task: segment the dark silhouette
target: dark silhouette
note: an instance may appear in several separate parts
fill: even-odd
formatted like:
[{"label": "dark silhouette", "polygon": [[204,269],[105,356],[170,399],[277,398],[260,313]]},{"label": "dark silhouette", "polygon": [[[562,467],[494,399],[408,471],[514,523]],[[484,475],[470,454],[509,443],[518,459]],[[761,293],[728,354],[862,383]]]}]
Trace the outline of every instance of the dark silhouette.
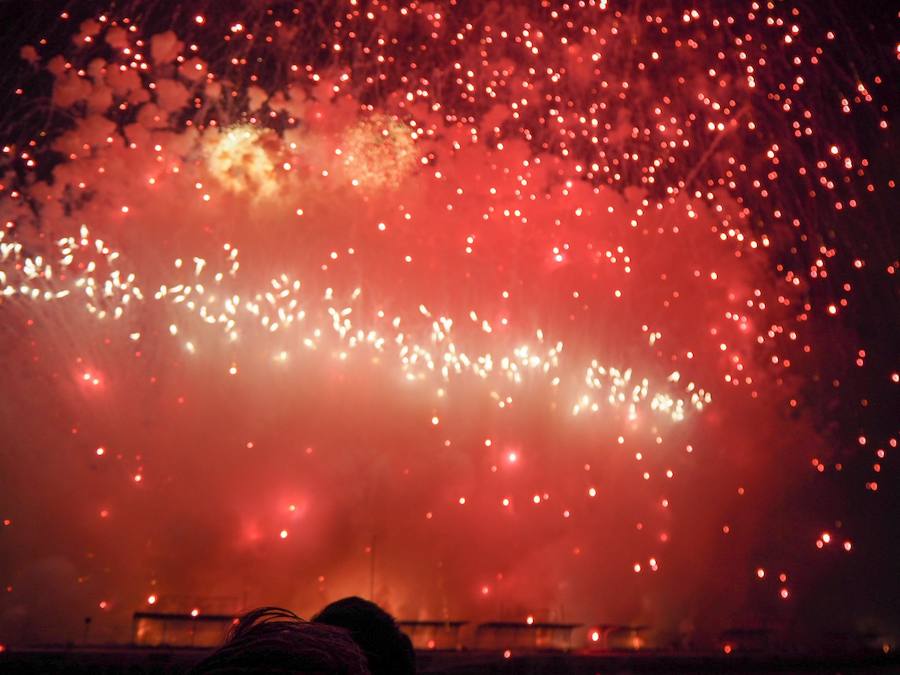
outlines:
[{"label": "dark silhouette", "polygon": [[288,610],[275,607],[264,607],[247,612],[230,631],[226,643],[192,669],[195,674],[280,673],[295,673],[307,675],[369,675],[365,657],[345,630],[321,623],[307,622]]},{"label": "dark silhouette", "polygon": [[375,603],[353,596],[333,602],[320,611],[312,620],[316,624],[325,624],[346,629],[365,654],[371,675],[413,675],[415,671],[415,654],[410,640],[398,627],[393,617]]}]

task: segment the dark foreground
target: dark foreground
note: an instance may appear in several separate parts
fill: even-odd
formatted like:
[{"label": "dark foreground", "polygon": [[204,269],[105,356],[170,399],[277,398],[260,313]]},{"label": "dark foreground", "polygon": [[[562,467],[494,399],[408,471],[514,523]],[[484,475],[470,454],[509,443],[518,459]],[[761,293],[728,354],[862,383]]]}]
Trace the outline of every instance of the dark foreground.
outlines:
[{"label": "dark foreground", "polygon": [[[473,651],[430,651],[417,653],[419,672],[425,674],[472,675],[482,673],[504,675],[546,675],[569,672],[575,675],[650,673],[741,673],[755,675],[768,675],[773,673],[886,674],[900,673],[900,656],[869,653],[851,655],[825,655],[787,656],[755,654],[685,654],[650,652],[634,653],[525,653],[505,658],[501,652]],[[90,673],[171,674],[184,673],[208,652],[203,648],[100,648],[11,650],[0,654],[0,673]]]}]

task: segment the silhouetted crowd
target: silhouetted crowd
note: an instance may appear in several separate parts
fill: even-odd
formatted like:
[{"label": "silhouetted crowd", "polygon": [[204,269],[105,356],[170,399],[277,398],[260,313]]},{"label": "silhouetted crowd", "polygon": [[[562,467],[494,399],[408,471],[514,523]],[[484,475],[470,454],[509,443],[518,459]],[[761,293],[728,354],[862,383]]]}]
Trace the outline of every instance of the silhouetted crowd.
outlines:
[{"label": "silhouetted crowd", "polygon": [[197,674],[258,673],[289,673],[325,675],[411,675],[415,673],[415,654],[410,640],[398,627],[393,617],[376,604],[358,597],[348,597],[330,604],[308,622],[288,610],[276,607],[264,607],[247,612],[233,627],[224,644],[195,667],[192,672]]}]

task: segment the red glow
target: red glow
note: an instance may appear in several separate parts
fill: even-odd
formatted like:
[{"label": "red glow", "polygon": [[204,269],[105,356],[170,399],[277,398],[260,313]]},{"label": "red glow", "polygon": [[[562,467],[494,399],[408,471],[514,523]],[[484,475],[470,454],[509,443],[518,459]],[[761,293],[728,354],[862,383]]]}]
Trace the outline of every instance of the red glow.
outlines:
[{"label": "red glow", "polygon": [[[851,28],[822,13],[776,3],[693,9],[655,3],[632,12],[623,2],[324,4],[314,11],[173,12],[170,26],[144,21],[127,0],[112,15],[87,17],[14,45],[24,74],[0,141],[0,321],[0,353],[5,354],[2,475],[11,479],[3,504],[12,570],[21,575],[53,553],[78,569],[48,581],[47,597],[83,597],[116,615],[157,602],[156,587],[178,610],[217,613],[186,569],[202,558],[208,592],[254,601],[286,597],[304,610],[339,593],[371,593],[413,617],[482,619],[565,616],[583,627],[600,621],[645,623],[667,635],[694,618],[724,629],[746,607],[777,623],[809,598],[818,579],[865,567],[883,550],[897,438],[884,413],[899,381],[894,349],[876,328],[894,313],[871,298],[893,298],[897,269],[881,195],[895,190],[889,145],[890,81]],[[18,604],[31,607],[39,591],[17,581]],[[856,581],[872,597],[883,594],[874,574]]]}]

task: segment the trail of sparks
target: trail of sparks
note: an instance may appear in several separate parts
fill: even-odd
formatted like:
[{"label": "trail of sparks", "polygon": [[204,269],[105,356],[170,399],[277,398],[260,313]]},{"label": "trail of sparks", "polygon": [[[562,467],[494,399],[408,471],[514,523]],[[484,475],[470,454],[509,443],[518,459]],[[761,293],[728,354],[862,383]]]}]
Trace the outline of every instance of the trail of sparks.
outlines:
[{"label": "trail of sparks", "polygon": [[[688,407],[700,412],[711,400],[710,394],[692,382],[685,387],[686,399],[652,388],[647,378],[633,379],[632,370],[602,365],[594,358],[587,367],[561,365],[563,341],[548,346],[542,329],[536,330],[537,345],[520,344],[511,352],[469,354],[453,341],[453,318],[432,315],[424,305],[419,306],[420,315],[431,324],[428,332],[417,340],[415,322],[406,333],[403,318],[378,311],[374,323],[353,324],[354,302],[363,292],[355,288],[346,304],[339,304],[332,288],[327,288],[318,306],[303,296],[301,282],[284,274],[270,280],[270,289],[243,297],[223,284],[239,275],[238,249],[226,243],[223,249],[230,264],[227,271],[212,272],[203,258],[192,259],[193,274],[180,283],[163,284],[151,297],[196,317],[202,324],[218,327],[230,341],[237,341],[249,321],[269,333],[298,331],[295,344],[309,350],[330,349],[337,359],[347,360],[349,350],[365,347],[378,354],[389,353],[409,381],[433,379],[446,384],[452,377],[469,374],[488,380],[519,384],[532,373],[538,373],[554,388],[566,373],[583,372],[588,392],[579,397],[571,412],[599,411],[600,405],[627,406],[629,419],[637,419],[638,406],[682,422]],[[110,249],[102,239],[92,238],[88,228],[83,225],[78,237],[65,237],[57,242],[59,261],[26,256],[20,242],[5,242],[6,234],[0,230],[0,265],[0,296],[11,299],[23,299],[35,302],[72,301],[83,295],[84,309],[98,320],[126,318],[126,311],[147,297],[133,273],[116,268],[120,253]],[[197,340],[184,339],[176,322],[167,326],[170,335],[182,337],[184,349],[193,354],[197,351]],[[490,322],[479,319],[473,309],[468,318],[486,335],[493,333]],[[512,402],[509,394],[490,392],[501,409]],[[330,317],[330,323],[320,324],[306,320],[308,315]],[[94,254],[106,265],[106,278],[94,276],[99,266]],[[272,356],[274,361],[286,361],[291,353],[283,350]],[[180,258],[172,264],[175,271],[188,267]],[[667,380],[678,383],[680,374],[674,370]],[[131,340],[140,341],[141,333],[131,333]],[[78,274],[76,259],[85,272]],[[66,279],[64,284],[53,283],[57,278]]]}]

